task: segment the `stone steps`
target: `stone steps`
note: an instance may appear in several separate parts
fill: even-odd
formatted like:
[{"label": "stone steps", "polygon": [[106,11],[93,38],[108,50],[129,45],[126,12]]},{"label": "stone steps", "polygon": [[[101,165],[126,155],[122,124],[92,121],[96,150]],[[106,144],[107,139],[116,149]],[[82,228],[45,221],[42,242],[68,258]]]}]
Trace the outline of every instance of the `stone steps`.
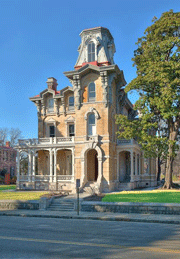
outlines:
[{"label": "stone steps", "polygon": [[48,210],[55,211],[74,211],[74,202],[70,201],[58,200],[59,201],[55,201],[57,200],[53,201],[51,205],[49,206]]}]

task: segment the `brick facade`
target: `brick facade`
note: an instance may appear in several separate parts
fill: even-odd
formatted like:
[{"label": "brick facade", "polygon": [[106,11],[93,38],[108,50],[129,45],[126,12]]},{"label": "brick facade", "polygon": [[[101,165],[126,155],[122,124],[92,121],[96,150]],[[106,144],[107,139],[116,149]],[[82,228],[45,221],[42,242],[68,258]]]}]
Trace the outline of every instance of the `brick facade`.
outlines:
[{"label": "brick facade", "polygon": [[[72,85],[64,88],[58,92],[57,87],[57,80],[52,77],[47,79],[47,88],[38,95],[29,99],[37,105],[38,115],[38,140],[20,140],[17,149],[21,152],[27,152],[29,158],[28,169],[28,175],[24,175],[19,169],[18,184],[19,188],[23,187],[37,189],[55,189],[53,190],[66,189],[75,190],[75,180],[80,179],[82,189],[92,188],[98,192],[121,189],[122,184],[131,189],[142,186],[152,186],[156,184],[155,171],[153,168],[153,160],[149,161],[147,170],[144,172],[144,166],[143,155],[139,145],[133,140],[116,140],[117,125],[115,123],[115,115],[121,113],[125,114],[131,119],[136,115],[132,105],[123,89],[126,83],[123,73],[114,62],[113,58],[115,50],[114,42],[113,38],[108,29],[100,27],[88,30],[84,30],[81,34],[82,41],[79,50],[79,56],[73,71],[64,72],[65,76],[69,79]],[[93,45],[92,49],[94,52],[90,53],[89,48],[89,44]],[[90,60],[95,59],[93,62],[88,62],[90,55]],[[126,177],[128,173],[130,177]]]}]

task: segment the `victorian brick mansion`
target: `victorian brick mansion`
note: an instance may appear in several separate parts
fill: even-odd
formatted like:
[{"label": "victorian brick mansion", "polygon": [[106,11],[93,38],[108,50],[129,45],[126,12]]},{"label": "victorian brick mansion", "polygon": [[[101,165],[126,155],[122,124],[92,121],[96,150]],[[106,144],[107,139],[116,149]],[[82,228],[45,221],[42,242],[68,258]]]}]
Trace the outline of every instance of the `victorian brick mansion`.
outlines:
[{"label": "victorian brick mansion", "polygon": [[[105,192],[126,188],[133,189],[139,187],[152,186],[156,186],[155,161],[152,159],[144,159],[140,145],[134,140],[118,140],[116,137],[117,126],[115,123],[115,114],[126,114],[132,120],[135,115],[132,104],[129,100],[123,89],[126,84],[122,70],[115,64],[113,59],[115,51],[114,39],[108,29],[101,27],[87,29],[81,32],[81,43],[78,49],[79,55],[73,71],[64,72],[64,74],[69,80],[72,86],[67,86],[60,90],[57,90],[57,81],[54,77],[47,78],[47,86],[45,90],[30,99],[36,106],[38,113],[38,139],[27,139],[19,140],[18,149],[17,184],[18,188],[23,189],[60,190],[65,189],[74,191],[76,187],[76,179],[80,179],[80,185],[82,190],[89,186],[99,192]],[[20,158],[22,153],[28,154],[28,172],[24,172],[21,167]]]}]

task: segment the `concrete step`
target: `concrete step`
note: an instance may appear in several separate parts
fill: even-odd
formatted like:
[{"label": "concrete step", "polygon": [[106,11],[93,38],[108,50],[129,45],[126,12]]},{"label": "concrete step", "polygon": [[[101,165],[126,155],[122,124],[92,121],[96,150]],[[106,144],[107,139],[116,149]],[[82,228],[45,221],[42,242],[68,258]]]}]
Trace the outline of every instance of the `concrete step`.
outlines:
[{"label": "concrete step", "polygon": [[70,209],[72,208],[48,208],[49,211],[74,211],[74,208]]},{"label": "concrete step", "polygon": [[56,200],[56,198],[49,207],[48,210],[55,211],[73,211],[74,209],[74,202],[73,202],[69,200],[64,200],[60,199]]}]

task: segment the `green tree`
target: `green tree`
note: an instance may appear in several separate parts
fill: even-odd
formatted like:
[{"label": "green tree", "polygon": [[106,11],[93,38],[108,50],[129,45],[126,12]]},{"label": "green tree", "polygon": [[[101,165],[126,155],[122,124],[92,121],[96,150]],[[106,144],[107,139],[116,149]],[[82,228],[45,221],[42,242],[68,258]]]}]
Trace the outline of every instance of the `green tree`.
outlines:
[{"label": "green tree", "polygon": [[[127,86],[125,91],[136,90],[139,92],[139,100],[136,102],[135,107],[139,112],[139,118],[134,120],[130,121],[123,115],[117,116],[116,123],[119,124],[119,130],[116,134],[121,138],[136,138],[142,146],[146,156],[153,157],[161,157],[163,154],[166,158],[166,174],[164,187],[168,189],[172,187],[172,167],[174,158],[176,154],[177,140],[179,135],[180,117],[180,12],[176,13],[171,10],[161,15],[160,19],[154,18],[152,22],[154,23],[145,30],[143,37],[139,38],[137,43],[138,47],[134,54],[133,60],[137,70],[137,76]],[[166,125],[166,130],[165,134],[157,134],[158,131],[162,132],[161,121]]]}]

